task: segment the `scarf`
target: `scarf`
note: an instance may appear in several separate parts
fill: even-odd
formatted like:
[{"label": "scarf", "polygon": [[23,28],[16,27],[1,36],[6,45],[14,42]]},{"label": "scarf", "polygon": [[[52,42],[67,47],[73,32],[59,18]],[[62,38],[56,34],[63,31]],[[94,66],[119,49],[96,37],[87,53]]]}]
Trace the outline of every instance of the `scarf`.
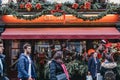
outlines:
[{"label": "scarf", "polygon": [[65,74],[66,74],[67,80],[71,80],[69,79],[69,75],[66,67],[65,64],[61,64],[61,65],[63,69]]}]

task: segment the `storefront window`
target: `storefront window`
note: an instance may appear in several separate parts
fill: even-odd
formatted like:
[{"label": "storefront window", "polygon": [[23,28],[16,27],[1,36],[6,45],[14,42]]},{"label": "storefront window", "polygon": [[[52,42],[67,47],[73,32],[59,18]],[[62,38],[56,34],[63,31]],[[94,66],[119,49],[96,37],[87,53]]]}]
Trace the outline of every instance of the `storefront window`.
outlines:
[{"label": "storefront window", "polygon": [[[76,40],[70,40],[72,41],[66,40],[51,40],[53,41],[49,40],[39,40],[41,41],[36,41],[35,44],[35,48],[34,53],[38,56],[39,54],[39,57],[43,57],[44,54],[46,60],[50,60],[52,57],[52,51],[55,50],[62,50],[64,55],[67,54],[68,53],[73,54],[71,56],[75,55],[74,56],[74,58],[78,56],[77,55],[81,54],[85,52],[86,52],[86,41]],[[67,53],[66,52],[67,50]]]},{"label": "storefront window", "polygon": [[20,41],[14,40],[12,42],[11,55],[11,70],[15,70],[16,69],[16,65],[20,52]]},{"label": "storefront window", "polygon": [[49,48],[49,42],[47,41],[37,41],[35,44],[35,51],[38,53],[44,52],[46,48]]}]

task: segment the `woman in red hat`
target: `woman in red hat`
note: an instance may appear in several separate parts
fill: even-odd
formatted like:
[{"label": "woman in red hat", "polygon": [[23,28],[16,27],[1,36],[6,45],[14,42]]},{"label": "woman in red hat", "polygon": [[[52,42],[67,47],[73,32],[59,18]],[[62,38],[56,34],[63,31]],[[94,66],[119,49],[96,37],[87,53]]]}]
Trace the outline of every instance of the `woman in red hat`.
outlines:
[{"label": "woman in red hat", "polygon": [[97,59],[97,55],[98,55],[95,51],[92,56],[92,57],[89,58],[88,63],[88,74],[92,74],[91,75],[93,79],[94,80],[96,80],[97,76],[97,73],[100,73],[100,62],[98,58]]}]

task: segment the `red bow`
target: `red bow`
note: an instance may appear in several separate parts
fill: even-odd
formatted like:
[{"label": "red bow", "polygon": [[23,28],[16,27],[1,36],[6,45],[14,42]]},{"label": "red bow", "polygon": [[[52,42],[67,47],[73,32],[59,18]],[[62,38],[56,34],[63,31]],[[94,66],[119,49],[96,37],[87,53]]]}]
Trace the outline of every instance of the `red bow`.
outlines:
[{"label": "red bow", "polygon": [[84,7],[85,9],[89,10],[91,7],[91,3],[89,2],[85,2]]},{"label": "red bow", "polygon": [[51,10],[51,14],[55,14],[53,13],[58,12],[63,13],[64,19],[64,24],[65,22],[65,13],[62,9],[61,11],[62,4],[56,4],[55,9],[56,10]]}]

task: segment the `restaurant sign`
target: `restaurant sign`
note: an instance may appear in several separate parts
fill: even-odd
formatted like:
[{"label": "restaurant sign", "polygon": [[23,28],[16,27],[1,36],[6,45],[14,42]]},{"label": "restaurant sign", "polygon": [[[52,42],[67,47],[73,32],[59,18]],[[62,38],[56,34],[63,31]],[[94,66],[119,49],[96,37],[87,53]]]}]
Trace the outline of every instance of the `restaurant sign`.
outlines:
[{"label": "restaurant sign", "polygon": [[[52,23],[51,24],[57,23],[55,24],[77,24],[86,23],[93,22],[91,23],[98,22],[117,22],[119,19],[119,15],[115,14],[110,14],[106,16],[101,19],[93,21],[84,21],[83,19],[79,19],[72,15],[65,15],[58,17],[56,17],[52,15],[44,15],[40,17],[33,20],[31,20],[17,19],[18,18],[11,16],[13,15],[6,15],[2,16],[2,20],[6,23],[34,23],[32,24],[36,23],[43,24],[49,23],[48,24]],[[90,15],[83,15],[88,17],[93,16],[98,16],[96,15],[90,14],[92,15],[88,14]]]}]

